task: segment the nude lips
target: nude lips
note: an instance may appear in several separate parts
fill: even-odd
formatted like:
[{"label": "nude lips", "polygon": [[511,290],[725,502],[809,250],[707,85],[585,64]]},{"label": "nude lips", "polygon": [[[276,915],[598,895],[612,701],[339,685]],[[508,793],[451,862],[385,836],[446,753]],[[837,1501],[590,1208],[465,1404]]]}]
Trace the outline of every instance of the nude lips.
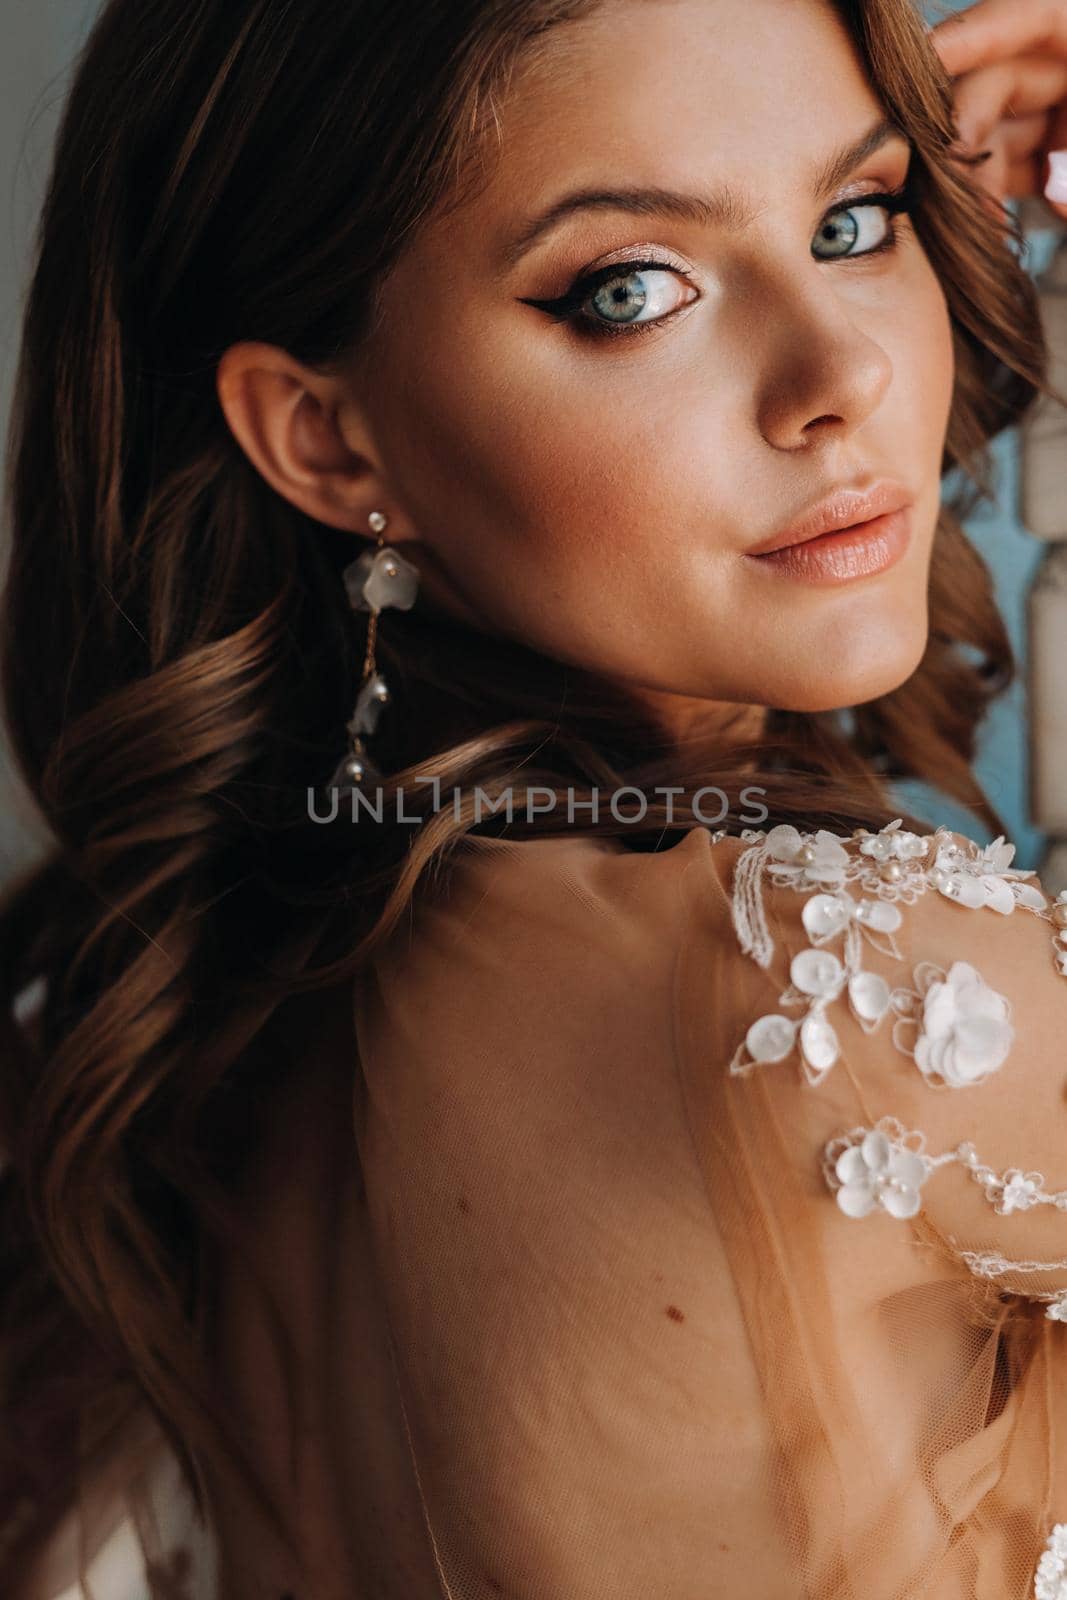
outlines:
[{"label": "nude lips", "polygon": [[904,554],[910,541],[912,529],[912,509],[911,505],[852,526],[749,558],[774,568],[788,576],[816,583],[843,583],[889,570]]}]

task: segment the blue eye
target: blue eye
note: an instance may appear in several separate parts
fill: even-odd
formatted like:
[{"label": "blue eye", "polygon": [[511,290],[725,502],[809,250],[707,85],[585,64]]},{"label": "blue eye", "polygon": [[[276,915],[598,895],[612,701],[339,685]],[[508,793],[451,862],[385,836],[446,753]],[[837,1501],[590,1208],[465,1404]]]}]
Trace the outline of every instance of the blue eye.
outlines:
[{"label": "blue eye", "polygon": [[[574,321],[582,325],[582,331],[594,335],[642,332],[663,322],[698,296],[687,275],[681,268],[670,263],[654,260],[636,260],[613,263],[582,276],[565,295],[552,300],[526,299],[522,302],[543,310],[556,321]],[[691,291],[687,300],[679,300],[677,292],[684,283]]]},{"label": "blue eye", "polygon": [[[845,259],[876,254],[894,247],[897,236],[896,216],[910,210],[913,202],[906,189],[894,192],[866,195],[835,209],[825,217],[813,242],[813,253],[821,260]],[[879,211],[886,213],[886,223],[881,228],[875,215]],[[815,248],[817,241],[827,247],[827,253],[820,255]]]},{"label": "blue eye", "polygon": [[629,325],[649,320],[659,320],[681,306],[677,295],[679,274],[674,270],[628,263],[613,269],[614,275],[603,281],[588,299],[597,314],[612,322]]}]

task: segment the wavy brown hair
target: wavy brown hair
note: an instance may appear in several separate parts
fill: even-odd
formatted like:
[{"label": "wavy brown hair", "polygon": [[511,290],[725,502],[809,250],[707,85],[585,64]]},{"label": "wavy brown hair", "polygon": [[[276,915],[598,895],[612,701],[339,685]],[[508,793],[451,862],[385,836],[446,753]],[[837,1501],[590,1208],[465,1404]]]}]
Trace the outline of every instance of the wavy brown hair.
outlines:
[{"label": "wavy brown hair", "polygon": [[[634,786],[651,797],[641,825],[578,811],[579,825],[651,851],[681,836],[656,787],[760,784],[773,820],[841,827],[891,818],[890,782],[920,776],[998,826],[972,772],[976,727],[1013,666],[986,569],[959,521],[989,489],[987,446],[1045,387],[1041,327],[1015,221],[990,212],[955,141],[950,87],[910,0],[838,0],[879,94],[915,147],[916,228],[948,297],[958,378],[943,463],[968,489],[941,517],[932,560],[930,641],[920,669],[896,692],[844,714],[769,714],[759,743],[741,732],[672,748],[620,687],[419,609],[390,615],[378,652],[395,700],[374,747],[421,824],[311,820],[307,790],[332,772],[358,684],[362,652],[340,578],[352,540],[301,515],[256,473],[228,430],[214,387],[219,355],[236,340],[265,340],[326,371],[350,359],[374,319],[377,287],[423,218],[466,197],[492,161],[496,98],[545,34],[592,9],[591,0],[409,0],[399,27],[393,0],[109,0],[78,60],[39,226],[7,460],[11,553],[1,636],[6,718],[18,764],[54,839],[45,858],[8,887],[0,913],[4,1002],[0,1051],[0,1591],[7,1592],[97,1465],[120,1459],[139,1417],[151,1416],[174,1448],[199,1506],[207,1509],[202,1463],[226,1454],[266,1496],[208,1373],[202,1339],[212,1241],[239,1237],[230,1202],[264,1102],[283,1069],[271,1034],[291,994],[348,981],[423,885],[435,883],[452,853],[502,821],[434,805],[414,776],[432,770],[448,790]],[[564,826],[557,811],[531,825],[540,832]]]}]

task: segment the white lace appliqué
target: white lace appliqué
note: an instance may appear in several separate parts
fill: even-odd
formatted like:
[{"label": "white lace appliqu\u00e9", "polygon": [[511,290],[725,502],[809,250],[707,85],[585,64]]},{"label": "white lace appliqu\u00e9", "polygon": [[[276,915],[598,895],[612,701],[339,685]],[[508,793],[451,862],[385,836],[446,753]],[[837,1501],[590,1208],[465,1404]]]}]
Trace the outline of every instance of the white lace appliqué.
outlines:
[{"label": "white lace appliqu\u00e9", "polygon": [[[916,967],[916,989],[906,1000],[902,991],[894,991],[894,1008],[901,1013],[892,1033],[895,1045],[912,1056],[928,1082],[959,1088],[982,1081],[1005,1062],[1014,1038],[1010,1008],[1006,998],[988,986],[974,967],[964,962],[954,962],[947,974],[929,962]],[[918,1029],[918,1035],[911,1047],[905,1042],[909,1025]]]},{"label": "white lace appliqu\u00e9", "polygon": [[[916,966],[910,986],[891,987],[884,978],[863,968],[864,951],[871,947],[894,961],[903,959],[894,937],[903,922],[901,909],[932,890],[964,907],[1007,915],[1020,908],[1052,924],[1057,971],[1067,977],[1067,891],[1052,905],[1028,873],[1011,868],[1015,848],[1000,838],[983,850],[971,841],[959,842],[944,828],[926,837],[904,830],[898,820],[876,834],[862,828],[846,840],[823,829],[808,836],[789,826],[742,834],[752,847],[739,857],[735,870],[731,912],[741,948],[766,970],[775,952],[761,895],[764,881],[808,894],[800,916],[810,944],[791,959],[788,987],[777,997],[781,1010],[762,1015],[750,1027],[728,1066],[731,1075],[745,1075],[798,1054],[803,1080],[817,1087],[840,1059],[840,1044],[832,1019],[834,1004],[845,1003],[864,1031],[873,1032],[892,1016],[892,1041],[935,1089],[966,1089],[1000,1069],[1015,1039],[1009,1002],[967,962],[954,962],[946,971],[927,961]],[[1067,1211],[1067,1190],[1049,1191],[1043,1174],[1012,1168],[1000,1174],[983,1163],[969,1141],[937,1156],[926,1152],[924,1135],[887,1116],[872,1128],[858,1127],[825,1145],[823,1175],[843,1214],[858,1219],[882,1212],[901,1220],[919,1213],[923,1186],[940,1166],[957,1165],[968,1171],[998,1215],[1008,1216],[1043,1204]],[[1015,1262],[987,1253],[958,1252],[978,1276],[1063,1269],[1067,1262]],[[1027,1296],[1046,1303],[1049,1319],[1067,1322],[1067,1291]]]},{"label": "white lace appliqu\u00e9", "polygon": [[1061,891],[1050,911],[1050,916],[1057,930],[1055,938],[1057,947],[1055,952],[1058,969],[1061,975],[1067,976],[1067,891]]},{"label": "white lace appliqu\u00e9", "polygon": [[[1000,1174],[981,1161],[972,1142],[964,1141],[954,1149],[935,1156],[926,1151],[923,1133],[905,1129],[896,1118],[884,1117],[872,1128],[858,1127],[828,1142],[823,1155],[823,1175],[844,1215],[861,1219],[880,1209],[897,1218],[906,1219],[919,1213],[922,1187],[938,1168],[955,1164],[968,1171],[995,1212],[1005,1217],[1043,1204],[1067,1211],[1067,1190],[1049,1191],[1043,1173],[1011,1168]],[[1015,1261],[992,1252],[959,1251],[960,1257],[975,1275],[988,1278],[1018,1273],[1067,1270],[1067,1261]],[[1053,1321],[1067,1321],[1067,1291],[1027,1295],[1047,1305],[1046,1316]]]},{"label": "white lace appliqu\u00e9", "polygon": [[[1018,1260],[1007,1258],[997,1252],[985,1251],[980,1252],[963,1250],[959,1256],[976,1276],[992,1279],[1010,1274],[1032,1275],[1046,1272],[1067,1270],[1067,1260]],[[1046,1304],[1046,1316],[1050,1321],[1067,1322],[1067,1291],[1036,1292],[1027,1290],[1025,1298]]]},{"label": "white lace appliqu\u00e9", "polygon": [[1034,1600],[1067,1600],[1067,1524],[1057,1523],[1048,1537],[1046,1548],[1040,1559],[1034,1581]]},{"label": "white lace appliqu\u00e9", "polygon": [[923,1135],[906,1131],[895,1119],[883,1119],[875,1129],[858,1128],[829,1142],[824,1152],[824,1174],[831,1189],[835,1191],[838,1205],[848,1217],[863,1218],[879,1207],[895,1217],[908,1219],[920,1210],[920,1192],[936,1163],[924,1153]]},{"label": "white lace appliqu\u00e9", "polygon": [[[902,958],[893,936],[902,924],[901,904],[911,905],[932,888],[965,907],[987,907],[1006,915],[1017,906],[1055,920],[1043,893],[1025,880],[1034,875],[1010,869],[1014,848],[1001,840],[969,856],[945,829],[925,838],[901,828],[899,820],[875,835],[862,829],[847,842],[824,830],[805,836],[789,825],[743,835],[753,846],[740,857],[735,869],[732,913],[741,948],[765,969],[774,951],[762,901],[763,880],[809,894],[801,916],[811,946],[792,958],[789,987],[777,999],[781,1010],[754,1021],[728,1067],[732,1074],[745,1074],[760,1066],[782,1061],[797,1051],[804,1079],[816,1087],[836,1065],[841,1049],[829,1010],[842,997],[864,1031],[872,1032],[893,1014],[893,1043],[912,1057],[927,1080],[939,1086],[964,1087],[982,1080],[1004,1063],[1014,1038],[1009,1003],[967,963],[955,963],[947,973],[927,962],[916,967],[912,987],[891,988],[884,978],[862,966],[865,945],[897,961]],[[1067,937],[1061,967],[1067,976]]]}]

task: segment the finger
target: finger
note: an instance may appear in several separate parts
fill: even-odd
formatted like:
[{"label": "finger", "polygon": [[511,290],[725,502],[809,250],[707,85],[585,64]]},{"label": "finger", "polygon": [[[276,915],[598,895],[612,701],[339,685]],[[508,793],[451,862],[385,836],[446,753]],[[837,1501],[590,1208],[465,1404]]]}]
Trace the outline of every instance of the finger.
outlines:
[{"label": "finger", "polygon": [[1060,187],[1054,187],[1050,185],[1044,189],[1044,197],[1045,201],[1052,211],[1060,218],[1067,220],[1067,185]]},{"label": "finger", "polygon": [[954,77],[1011,56],[1048,47],[1067,55],[1067,11],[1060,0],[978,0],[977,4],[940,22],[928,35],[948,74]]},{"label": "finger", "polygon": [[1009,190],[1009,177],[1011,166],[1001,145],[991,141],[987,148],[991,151],[989,159],[976,168],[972,169],[971,176],[974,182],[994,201],[1001,205],[1007,199]]},{"label": "finger", "polygon": [[1001,201],[1010,198],[1039,195],[1043,187],[1045,139],[1049,118],[1047,113],[1035,117],[1002,123],[982,145],[991,152],[989,159],[973,170],[974,179],[983,188]]},{"label": "finger", "polygon": [[1043,166],[1040,182],[1046,199],[1060,217],[1067,218],[1067,104],[1063,104],[1053,115],[1046,148],[1048,154]]},{"label": "finger", "polygon": [[1027,159],[1009,164],[1007,168],[1004,183],[1004,198],[1026,198],[1041,194],[1043,163],[1042,158],[1036,154]]},{"label": "finger", "polygon": [[984,136],[976,140],[964,140],[970,150],[984,149],[994,144],[1005,152],[1010,161],[1022,160],[1034,153],[1048,148],[1051,114],[1047,111],[1019,117],[1008,116],[991,127]]},{"label": "finger", "polygon": [[1021,162],[1048,149],[1048,138],[1052,115],[1048,111],[1015,118],[1010,118],[1001,124],[998,131],[1005,152],[1010,163]]},{"label": "finger", "polygon": [[1047,146],[1049,150],[1063,151],[1067,146],[1067,96],[1064,100],[1055,110],[1052,114]]},{"label": "finger", "polygon": [[981,143],[1002,119],[1023,117],[1049,110],[1067,100],[1067,54],[1062,61],[1052,57],[1020,57],[970,72],[956,83],[954,95],[954,108],[961,139],[972,146]]}]

